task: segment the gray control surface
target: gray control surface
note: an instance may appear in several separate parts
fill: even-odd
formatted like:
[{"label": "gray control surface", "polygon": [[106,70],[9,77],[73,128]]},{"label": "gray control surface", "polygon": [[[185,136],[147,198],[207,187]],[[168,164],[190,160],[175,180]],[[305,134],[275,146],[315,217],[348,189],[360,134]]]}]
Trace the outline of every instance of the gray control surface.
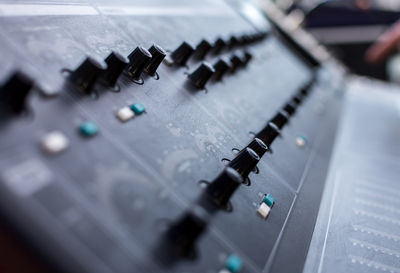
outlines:
[{"label": "gray control surface", "polygon": [[344,98],[343,111],[338,131],[338,137],[334,149],[334,153],[324,194],[305,268],[303,273],[358,272],[390,272],[395,273],[400,272],[400,180],[400,95],[397,87],[365,79],[354,79],[348,83],[348,91]]},{"label": "gray control surface", "polygon": [[[23,240],[60,272],[136,272],[212,273],[229,270],[234,273],[279,272],[300,272],[303,267],[318,211],[336,132],[345,80],[340,66],[331,60],[321,63],[271,23],[258,11],[257,23],[247,19],[258,9],[245,12],[231,1],[144,0],[136,1],[119,1],[91,0],[78,3],[66,1],[0,1],[0,48],[3,60],[0,64],[0,110],[6,113],[0,117],[0,214]],[[116,86],[110,87],[96,77],[107,67],[104,63],[113,50],[123,56],[114,60],[119,65],[129,56],[129,67],[121,71]],[[138,76],[154,43],[168,55],[152,75],[144,71]],[[22,71],[36,84],[27,96],[21,88],[5,84],[14,71]],[[228,60],[229,70],[222,79],[208,79],[220,57]],[[190,53],[204,39],[215,48],[202,61]],[[254,151],[241,157],[256,136],[260,137],[268,149],[261,157]],[[228,165],[230,172],[214,187],[209,186]],[[225,45],[221,51],[216,51],[217,40],[223,40]],[[276,202],[266,201],[269,193]]]}]

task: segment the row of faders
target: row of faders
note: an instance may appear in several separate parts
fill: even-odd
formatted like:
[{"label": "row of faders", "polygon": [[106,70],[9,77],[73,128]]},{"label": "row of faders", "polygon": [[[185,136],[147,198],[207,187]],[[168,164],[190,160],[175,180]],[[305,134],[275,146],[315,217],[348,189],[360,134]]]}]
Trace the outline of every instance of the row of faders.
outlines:
[{"label": "row of faders", "polygon": [[[241,57],[234,53],[228,58],[219,55],[229,52],[236,47],[245,46],[259,41],[267,37],[267,33],[259,32],[237,36],[232,36],[226,41],[218,37],[212,45],[203,38],[195,48],[185,42],[169,54],[160,46],[153,44],[148,50],[141,46],[137,47],[126,57],[113,50],[102,62],[89,56],[74,70],[66,69],[61,70],[67,79],[66,84],[71,88],[83,94],[97,96],[101,89],[117,92],[121,89],[118,83],[120,77],[124,75],[137,84],[144,84],[142,74],[145,73],[158,80],[157,68],[164,62],[168,65],[185,66],[191,56],[194,60],[202,60],[209,54],[218,58],[213,66],[203,61],[192,73],[188,74],[188,79],[196,89],[204,89],[207,82],[212,76],[218,82],[228,72],[234,73],[239,67],[245,67],[253,56],[245,49]],[[0,109],[3,118],[25,114],[31,111],[27,102],[30,93],[35,87],[34,80],[19,71],[13,73],[0,88]],[[70,143],[64,134],[58,131],[53,131],[44,136],[41,143],[44,150],[49,153],[56,154],[66,149]],[[118,119],[124,122],[130,120],[136,115],[140,115],[145,112],[145,106],[139,102],[131,105],[123,107],[117,111],[116,115]],[[85,121],[79,127],[80,133],[86,137],[95,136],[99,131],[98,125],[90,121]]]},{"label": "row of faders", "polygon": [[[267,152],[271,150],[271,146],[275,139],[280,135],[283,128],[288,122],[291,116],[293,116],[300,105],[308,95],[314,82],[314,78],[310,82],[300,89],[267,123],[266,127],[256,134],[255,138],[244,148],[238,152],[234,159],[229,162],[224,170],[212,181],[207,184],[197,200],[189,209],[174,222],[173,222],[165,233],[163,242],[158,253],[160,259],[166,264],[170,264],[181,258],[188,258],[193,256],[196,250],[196,242],[206,230],[214,214],[221,210],[230,210],[230,200],[241,185],[250,185],[249,174],[256,169],[259,161]],[[275,203],[275,199],[271,193],[263,195],[260,205],[257,210],[258,215],[263,219],[267,219]],[[224,273],[228,272],[235,273],[240,272],[242,267],[242,262],[240,258],[233,253],[227,261],[225,268],[221,269],[220,273]]]}]

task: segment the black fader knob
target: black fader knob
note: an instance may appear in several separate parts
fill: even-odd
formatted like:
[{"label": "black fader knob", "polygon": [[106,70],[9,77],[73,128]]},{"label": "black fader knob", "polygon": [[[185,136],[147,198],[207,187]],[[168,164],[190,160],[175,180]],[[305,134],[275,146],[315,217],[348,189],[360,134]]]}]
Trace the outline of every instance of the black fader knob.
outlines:
[{"label": "black fader knob", "polygon": [[146,49],[144,47],[138,46],[128,57],[130,63],[129,63],[127,71],[130,77],[131,76],[134,80],[140,79],[142,73],[144,69],[151,59],[152,57],[151,53]]},{"label": "black fader knob", "polygon": [[214,79],[218,81],[221,80],[225,73],[229,70],[230,66],[228,62],[228,61],[225,60],[221,58],[213,65],[215,71],[214,74]]},{"label": "black fader knob", "polygon": [[260,32],[256,33],[255,34],[255,41],[257,42],[261,40],[262,38],[262,36]]},{"label": "black fader knob", "polygon": [[228,46],[230,49],[238,45],[239,41],[235,36],[231,36],[228,43]]},{"label": "black fader knob", "polygon": [[177,221],[173,222],[167,231],[166,236],[170,244],[176,252],[181,255],[186,256],[190,256],[193,251],[194,251],[196,242],[202,233],[206,230],[208,222],[209,215],[204,209],[199,206],[195,206],[195,207],[183,214]]},{"label": "black fader knob", "polygon": [[258,41],[259,37],[260,36],[256,33],[253,33],[252,36],[252,43],[254,43]]},{"label": "black fader knob", "polygon": [[206,55],[210,50],[212,47],[212,46],[208,41],[203,39],[200,43],[196,46],[195,53],[196,58],[200,59],[204,59]]},{"label": "black fader knob", "polygon": [[283,110],[289,114],[290,116],[294,115],[294,114],[296,110],[296,105],[292,102],[290,102],[286,104],[283,108]]},{"label": "black fader knob", "polygon": [[116,52],[111,52],[107,57],[105,60],[106,65],[107,63],[107,68],[103,73],[102,78],[105,84],[112,87],[115,86],[118,79],[121,74],[128,64],[129,60],[127,58]]},{"label": "black fader knob", "polygon": [[260,39],[262,40],[268,37],[269,33],[270,32],[264,31],[263,30],[260,34]]},{"label": "black fader knob", "polygon": [[284,111],[280,111],[269,121],[272,123],[276,125],[278,127],[276,128],[282,129],[284,125],[288,122],[289,118],[289,116]]},{"label": "black fader knob", "polygon": [[243,183],[243,178],[234,168],[228,167],[223,170],[223,172],[208,185],[206,189],[206,193],[210,196],[215,204],[220,207],[225,208],[227,205],[230,199],[239,186]]},{"label": "black fader knob", "polygon": [[252,149],[259,157],[260,158],[268,151],[268,147],[267,146],[261,139],[257,138],[256,138],[246,147]]},{"label": "black fader knob", "polygon": [[232,55],[230,59],[231,65],[231,72],[233,73],[243,64],[241,59],[236,55]]},{"label": "black fader knob", "polygon": [[180,66],[185,66],[187,62],[190,57],[194,52],[194,48],[189,44],[187,42],[183,42],[177,49],[170,54],[170,57],[174,63]]},{"label": "black fader knob", "polygon": [[256,34],[256,41],[260,41],[267,37],[268,36],[268,32],[259,32],[257,33]]},{"label": "black fader knob", "polygon": [[274,123],[269,122],[266,127],[264,127],[257,135],[256,133],[256,138],[258,138],[262,140],[269,149],[271,145],[276,138],[278,135],[279,137],[280,131]]},{"label": "black fader knob", "polygon": [[245,34],[241,36],[239,40],[239,43],[242,45],[246,45],[250,43],[251,41],[251,39],[249,35]]},{"label": "black fader knob", "polygon": [[300,91],[301,94],[305,96],[307,96],[309,93],[311,85],[310,84],[306,84],[308,85],[303,86]]},{"label": "black fader knob", "polygon": [[0,107],[11,113],[15,114],[19,114],[23,112],[25,108],[26,99],[30,91],[34,85],[33,80],[21,72],[14,72],[6,81],[2,87],[0,87],[0,103],[1,103]]},{"label": "black fader knob", "polygon": [[252,54],[247,51],[246,50],[243,54],[243,66],[247,66],[247,65],[251,60],[252,58]]},{"label": "black fader knob", "polygon": [[219,38],[214,42],[213,49],[214,53],[217,54],[221,52],[226,46],[226,42],[221,38]]},{"label": "black fader knob", "polygon": [[200,89],[204,89],[207,82],[210,79],[214,72],[214,68],[209,64],[205,62],[203,62],[197,69],[190,74],[188,76],[189,80],[193,83],[193,85]]},{"label": "black fader knob", "polygon": [[91,93],[94,85],[101,74],[107,69],[107,65],[103,62],[100,62],[88,56],[74,71],[72,71],[68,78],[70,82],[74,84],[81,92],[87,93]]},{"label": "black fader knob", "polygon": [[149,62],[145,68],[145,72],[151,76],[155,76],[157,70],[159,66],[166,56],[166,52],[159,46],[155,44],[153,44],[148,50],[152,56],[151,60]]},{"label": "black fader knob", "polygon": [[300,96],[296,95],[292,98],[292,100],[296,105],[300,105],[302,102],[302,98]]},{"label": "black fader knob", "polygon": [[247,177],[251,171],[255,168],[260,159],[260,158],[256,152],[249,148],[245,148],[238,153],[234,159],[230,162],[228,166],[236,170],[243,178],[247,178]]}]

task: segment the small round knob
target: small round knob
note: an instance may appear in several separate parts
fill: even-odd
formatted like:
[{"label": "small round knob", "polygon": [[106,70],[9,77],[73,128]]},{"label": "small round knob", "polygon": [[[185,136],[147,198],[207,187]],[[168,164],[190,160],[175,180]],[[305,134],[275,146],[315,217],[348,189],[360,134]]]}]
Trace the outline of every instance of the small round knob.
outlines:
[{"label": "small round knob", "polygon": [[229,167],[230,167],[236,170],[243,178],[247,178],[247,177],[250,173],[256,166],[260,159],[260,158],[257,153],[250,148],[246,148],[242,150],[241,150],[233,160],[229,163]]},{"label": "small round knob", "polygon": [[219,38],[214,42],[213,49],[214,53],[217,54],[221,52],[222,50],[223,49],[224,49],[226,45],[225,41],[221,38]]},{"label": "small round knob", "polygon": [[221,58],[215,63],[213,67],[214,67],[215,72],[214,73],[214,79],[218,81],[221,80],[224,75],[229,69],[230,68],[229,63],[225,60]]},{"label": "small round knob", "polygon": [[256,138],[246,147],[252,149],[259,157],[260,158],[268,151],[268,147],[267,146],[261,139],[257,138]]},{"label": "small round knob", "polygon": [[280,111],[269,121],[274,124],[280,129],[282,129],[284,125],[288,122],[289,118],[289,116],[284,111]]},{"label": "small round knob", "polygon": [[276,138],[280,133],[279,128],[276,127],[276,125],[270,122],[271,123],[268,123],[266,127],[261,130],[256,136],[256,138],[258,138],[263,141],[268,148],[270,148],[271,145]]},{"label": "small round knob", "polygon": [[196,47],[195,52],[195,56],[199,59],[204,59],[206,55],[210,50],[212,47],[212,46],[208,41],[203,39]]},{"label": "small round knob", "polygon": [[94,85],[98,79],[101,74],[107,69],[107,65],[103,62],[100,62],[88,56],[68,77],[69,81],[73,83],[80,91],[89,94],[92,90]]},{"label": "small round knob", "polygon": [[107,69],[103,72],[102,77],[103,80],[105,84],[112,87],[115,86],[117,81],[119,77],[122,73],[125,68],[128,64],[129,60],[127,58],[116,52],[112,52],[106,57],[105,62],[107,65]]},{"label": "small round knob", "polygon": [[186,42],[183,42],[177,49],[170,54],[170,58],[172,59],[174,63],[181,66],[185,66],[188,60],[192,54],[193,54],[194,50],[192,46]]},{"label": "small round knob", "polygon": [[242,60],[236,55],[232,55],[230,59],[231,65],[231,72],[234,73],[237,69],[238,68],[242,65]]},{"label": "small round knob", "polygon": [[214,203],[218,206],[222,207],[226,207],[230,199],[239,186],[243,183],[243,178],[237,171],[230,167],[226,167],[221,174],[208,185],[206,189],[206,193],[211,197]]},{"label": "small round knob", "polygon": [[142,73],[144,69],[151,59],[152,57],[151,53],[146,49],[144,47],[138,46],[128,57],[130,63],[129,63],[127,71],[130,76],[135,80],[140,79]]},{"label": "small round knob", "polygon": [[195,71],[188,75],[189,80],[193,83],[193,85],[200,89],[204,89],[205,85],[209,79],[210,79],[214,72],[214,68],[212,66],[205,62],[203,62]]},{"label": "small round knob", "polygon": [[292,102],[290,102],[286,104],[283,108],[283,110],[289,114],[290,116],[294,115],[294,114],[296,110],[296,105]]},{"label": "small round knob", "polygon": [[0,89],[0,96],[1,108],[5,107],[6,111],[8,111],[15,114],[19,114],[25,110],[25,105],[26,99],[30,91],[34,85],[33,80],[26,75],[21,72],[16,71],[6,81]]},{"label": "small round knob", "polygon": [[170,226],[166,234],[168,239],[175,251],[184,256],[189,256],[193,251],[197,240],[200,236],[206,229],[209,217],[207,212],[199,206],[196,206],[189,211],[185,213],[176,221]]},{"label": "small round knob", "polygon": [[156,75],[156,71],[163,60],[166,56],[166,52],[159,46],[155,44],[153,44],[148,50],[152,56],[151,60],[149,62],[145,68],[145,72],[152,76]]}]

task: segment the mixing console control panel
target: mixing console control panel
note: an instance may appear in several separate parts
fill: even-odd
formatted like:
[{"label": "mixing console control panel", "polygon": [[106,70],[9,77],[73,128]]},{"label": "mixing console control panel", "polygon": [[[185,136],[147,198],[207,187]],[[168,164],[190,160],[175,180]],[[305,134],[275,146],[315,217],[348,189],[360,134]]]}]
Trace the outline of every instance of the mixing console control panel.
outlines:
[{"label": "mixing console control panel", "polygon": [[223,272],[301,272],[311,240],[334,141],[343,88],[343,70],[332,60],[318,60],[280,28],[278,22],[269,21],[262,11],[251,4],[212,0],[202,1],[112,1],[94,0],[77,4],[64,1],[0,1],[0,49],[3,54],[0,66],[0,195],[0,213],[8,224],[53,272]]}]

